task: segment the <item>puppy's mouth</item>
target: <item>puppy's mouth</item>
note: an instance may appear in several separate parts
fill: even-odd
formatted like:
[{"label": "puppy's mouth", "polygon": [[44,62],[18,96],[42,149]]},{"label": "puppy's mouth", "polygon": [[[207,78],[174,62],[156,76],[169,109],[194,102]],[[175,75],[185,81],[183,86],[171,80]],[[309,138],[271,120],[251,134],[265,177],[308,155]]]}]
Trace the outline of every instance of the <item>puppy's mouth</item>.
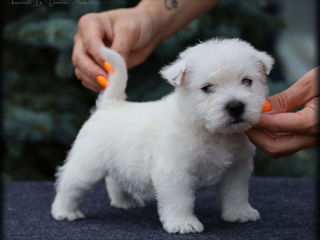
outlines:
[{"label": "puppy's mouth", "polygon": [[233,125],[238,124],[244,122],[243,118],[241,117],[236,117],[238,118],[234,118],[228,122],[230,123],[228,124]]}]

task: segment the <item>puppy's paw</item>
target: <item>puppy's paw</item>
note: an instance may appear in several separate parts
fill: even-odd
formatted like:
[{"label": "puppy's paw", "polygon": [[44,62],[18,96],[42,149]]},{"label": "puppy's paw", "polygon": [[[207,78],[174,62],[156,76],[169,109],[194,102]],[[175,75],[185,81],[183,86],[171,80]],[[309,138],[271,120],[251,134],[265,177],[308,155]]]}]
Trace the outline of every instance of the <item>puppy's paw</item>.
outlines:
[{"label": "puppy's paw", "polygon": [[246,207],[238,208],[227,209],[223,211],[222,215],[222,219],[229,222],[241,222],[256,221],[260,219],[260,215],[258,211],[257,210],[253,208],[248,204]]},{"label": "puppy's paw", "polygon": [[127,198],[115,201],[116,200],[112,200],[110,204],[112,206],[117,208],[128,209],[143,207],[145,206],[145,203],[141,200],[136,199],[132,197],[128,198]]},{"label": "puppy's paw", "polygon": [[67,211],[64,211],[52,208],[51,213],[53,218],[56,220],[60,221],[64,220],[73,221],[77,219],[81,219],[85,217],[83,213],[81,211],[77,209],[72,211],[71,210]]},{"label": "puppy's paw", "polygon": [[164,230],[165,230],[170,233],[178,233],[182,234],[193,233],[198,233],[203,231],[205,229],[204,228],[201,222],[194,216],[188,216],[190,217],[180,218],[173,218],[170,220],[168,220],[164,221],[163,226]]}]

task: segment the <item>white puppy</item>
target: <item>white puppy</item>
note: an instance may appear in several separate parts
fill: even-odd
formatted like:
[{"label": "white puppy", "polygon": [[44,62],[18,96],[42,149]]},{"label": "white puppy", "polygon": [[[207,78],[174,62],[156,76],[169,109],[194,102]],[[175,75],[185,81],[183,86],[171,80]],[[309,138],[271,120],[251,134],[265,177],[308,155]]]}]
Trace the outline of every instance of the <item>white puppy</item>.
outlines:
[{"label": "white puppy", "polygon": [[216,185],[222,208],[222,218],[227,221],[255,221],[259,219],[259,212],[251,207],[248,201],[248,183],[253,167],[252,159],[256,150],[243,132],[258,122],[266,94],[265,77],[271,70],[273,59],[264,52],[258,51],[247,43],[237,39],[227,39],[223,40],[213,39],[189,48],[180,54],[178,59],[170,65],[163,68],[160,74],[176,88],[173,93],[158,101],[142,103],[125,102],[125,91],[127,79],[127,73],[124,61],[117,53],[106,48],[101,49],[102,56],[114,66],[115,72],[109,76],[110,84],[98,97],[95,111],[81,129],[63,167],[57,173],[56,195],[52,208],[52,216],[57,220],[74,220],[85,216],[77,209],[83,194],[102,178],[106,178],[107,188],[112,206],[126,209],[144,206],[144,200],[153,198],[157,199],[159,216],[165,230],[171,233],[190,233],[203,231],[203,226],[194,214],[195,191],[201,188]]}]

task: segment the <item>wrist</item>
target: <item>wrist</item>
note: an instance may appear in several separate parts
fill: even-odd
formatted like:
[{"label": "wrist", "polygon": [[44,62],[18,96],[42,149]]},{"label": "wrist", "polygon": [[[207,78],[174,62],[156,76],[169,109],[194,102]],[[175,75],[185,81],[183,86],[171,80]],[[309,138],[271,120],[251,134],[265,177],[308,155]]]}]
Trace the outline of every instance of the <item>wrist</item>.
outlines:
[{"label": "wrist", "polygon": [[184,0],[176,0],[174,5],[168,0],[142,0],[137,6],[137,7],[148,13],[151,21],[157,32],[158,37],[160,42],[173,34],[179,30],[184,27],[193,20],[209,9],[217,4],[220,0],[203,0],[199,1],[193,0],[194,1]]},{"label": "wrist", "polygon": [[143,14],[146,14],[149,20],[152,27],[152,31],[154,32],[155,42],[156,40],[157,44],[164,40],[164,39],[168,37],[168,32],[170,31],[169,24],[173,19],[176,12],[169,11],[166,9],[162,0],[155,0],[157,1],[149,0],[143,0],[135,7],[142,11]]}]

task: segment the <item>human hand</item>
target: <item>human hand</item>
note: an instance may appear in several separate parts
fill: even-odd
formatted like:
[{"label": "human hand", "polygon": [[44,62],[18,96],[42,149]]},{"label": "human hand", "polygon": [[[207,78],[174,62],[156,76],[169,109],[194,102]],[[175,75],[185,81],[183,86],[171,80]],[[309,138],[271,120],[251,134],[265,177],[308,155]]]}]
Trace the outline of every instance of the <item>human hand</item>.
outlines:
[{"label": "human hand", "polygon": [[[266,113],[262,113],[259,123],[253,128],[246,133],[252,142],[263,150],[269,155],[274,158],[278,158],[286,156],[305,148],[312,147],[317,145],[317,136],[319,132],[318,121],[318,111],[319,95],[317,85],[317,80],[319,67],[313,69],[300,78],[297,82],[283,92],[273,96],[268,99],[271,103],[272,111]],[[303,109],[294,113],[290,111],[303,105]]]},{"label": "human hand", "polygon": [[159,0],[155,1],[143,0],[136,7],[125,9],[120,9],[104,12],[87,14],[80,18],[79,23],[78,31],[74,38],[74,47],[72,56],[72,60],[75,67],[75,74],[81,81],[84,86],[94,91],[98,92],[103,89],[96,81],[96,77],[100,75],[106,79],[107,73],[103,67],[103,61],[99,51],[100,46],[106,45],[119,53],[125,60],[128,68],[133,67],[143,62],[150,54],[157,44],[185,26],[195,18],[218,3],[220,0],[196,1],[182,1],[173,8],[168,8],[167,3]]},{"label": "human hand", "polygon": [[78,31],[74,38],[74,47],[72,56],[72,60],[75,67],[75,74],[84,86],[98,93],[102,88],[96,81],[96,76],[107,76],[107,72],[103,65],[104,61],[101,56],[99,50],[101,46],[106,45],[118,52],[126,61],[128,68],[138,65],[147,58],[159,41],[157,22],[153,21],[149,13],[141,6],[133,8],[116,10],[98,13],[93,13],[87,14],[80,18],[78,26]]}]

